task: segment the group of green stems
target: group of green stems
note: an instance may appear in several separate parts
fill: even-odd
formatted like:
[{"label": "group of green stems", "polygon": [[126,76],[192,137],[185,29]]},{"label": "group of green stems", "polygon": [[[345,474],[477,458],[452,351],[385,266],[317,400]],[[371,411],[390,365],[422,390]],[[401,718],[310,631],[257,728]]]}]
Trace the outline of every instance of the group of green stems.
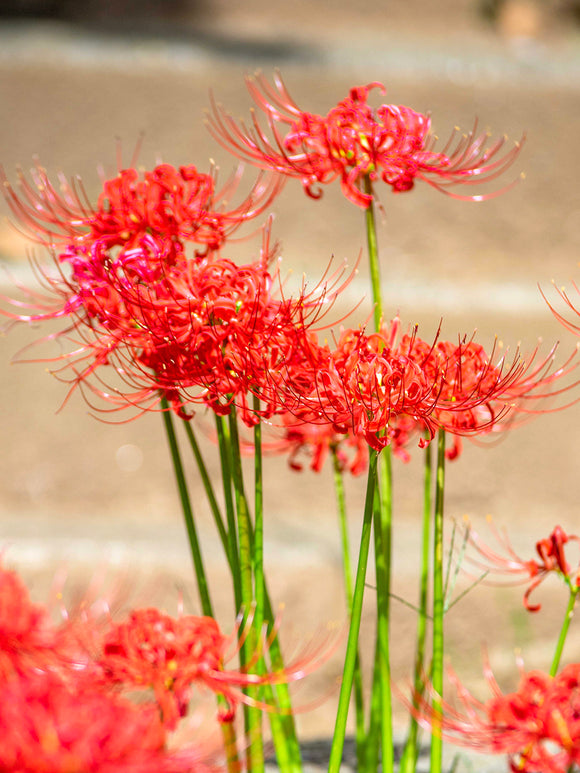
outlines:
[{"label": "group of green stems", "polygon": [[[392,727],[392,698],[389,649],[391,580],[392,484],[391,454],[388,446],[379,453],[370,449],[364,512],[356,573],[352,574],[342,471],[337,455],[333,450],[334,474],[342,547],[346,598],[350,623],[329,765],[329,773],[338,773],[341,764],[350,704],[354,691],[355,727],[358,772],[375,773],[380,759],[385,773],[394,771],[394,751]],[[263,566],[263,491],[261,423],[254,427],[255,466],[253,520],[244,484],[236,413],[234,408],[228,417],[215,416],[222,477],[225,518],[220,508],[190,422],[183,422],[232,575],[235,607],[244,613],[239,627],[241,668],[250,662],[260,670],[266,667],[263,658],[254,664],[265,630],[271,669],[283,673],[284,665]],[[424,501],[414,677],[414,700],[423,693],[427,674],[433,691],[430,772],[442,773],[441,700],[443,692],[444,619],[449,572],[444,580],[443,525],[445,470],[445,432],[440,429],[437,438],[436,466],[434,483],[431,444],[425,448]],[[248,688],[249,705],[244,706],[246,769],[252,773],[263,772],[265,762],[260,705],[266,703],[274,709],[268,715],[280,773],[300,773],[302,766],[288,685],[281,682]],[[163,416],[192,553],[203,614],[213,616],[213,608],[190,498],[171,413],[166,398],[162,399]],[[358,644],[371,539],[374,535],[376,591],[376,637],[368,720],[365,712],[362,670]],[[379,329],[383,316],[375,216],[372,202],[365,212],[375,329]],[[416,717],[412,714],[408,735],[399,767],[401,773],[415,773],[420,741]],[[229,773],[237,773],[241,768],[233,723],[222,723]],[[579,587],[570,585],[570,599],[550,673],[556,675]],[[426,660],[428,620],[431,626],[431,658],[429,667]],[[364,191],[372,195],[371,183],[367,179]],[[255,410],[259,411],[259,401],[255,398]],[[428,598],[431,586],[432,603]]]},{"label": "group of green stems", "polygon": [[[341,764],[351,697],[354,688],[358,771],[376,771],[380,752],[384,772],[389,773],[394,767],[389,643],[392,506],[392,477],[389,447],[379,454],[371,448],[362,529],[354,587],[347,532],[342,473],[334,453],[334,473],[342,541],[345,586],[350,622],[337,714],[329,762],[329,773],[337,773]],[[240,652],[241,668],[254,656],[265,628],[269,643],[270,668],[282,672],[284,667],[263,567],[263,497],[261,424],[254,426],[255,465],[253,522],[243,479],[236,413],[234,408],[228,417],[215,416],[222,477],[225,519],[221,511],[190,422],[183,422],[231,572],[236,609],[243,610]],[[441,695],[443,674],[443,555],[442,542],[445,436],[441,430],[438,443],[435,507],[434,511],[433,608],[428,614],[429,556],[431,521],[431,451],[426,448],[425,491],[421,574],[415,671],[415,693],[423,688],[427,619],[432,618],[433,652],[430,674],[434,690]],[[264,769],[261,709],[250,704],[261,695],[274,710],[268,713],[280,773],[300,773],[301,761],[288,687],[282,683],[248,688],[250,705],[244,706],[247,770],[258,773]],[[185,474],[172,417],[166,398],[162,398],[161,407],[191,549],[203,614],[213,616],[213,608]],[[358,644],[371,536],[374,532],[377,612],[376,642],[368,724],[365,718],[362,673]],[[383,315],[375,217],[372,203],[365,211],[375,328],[379,329]],[[407,773],[414,771],[418,753],[418,725],[413,718],[401,768]],[[229,773],[236,773],[240,766],[233,724],[223,723]],[[431,750],[431,771],[437,773],[441,771],[441,738],[434,732]],[[371,183],[367,179],[364,191],[372,195]],[[257,669],[266,667],[261,659]]]},{"label": "group of green stems", "polygon": [[[391,454],[388,446],[378,453],[371,448],[363,522],[354,589],[352,585],[342,482],[337,462],[335,465],[335,481],[341,525],[347,601],[350,612],[350,623],[340,695],[329,765],[329,773],[338,773],[342,757],[350,699],[353,687],[356,717],[357,766],[359,771],[376,771],[380,748],[383,772],[390,773],[394,770],[394,750],[392,724],[392,700],[389,645],[390,633],[391,567],[393,497]],[[442,695],[443,683],[443,617],[445,609],[443,571],[443,517],[445,461],[445,432],[441,430],[438,436],[434,510],[432,515],[432,458],[430,444],[425,451],[424,504],[414,678],[414,692],[416,696],[424,690],[427,619],[432,619],[432,658],[429,672],[435,694]],[[358,644],[371,534],[371,530],[374,535],[377,619],[369,721],[365,719],[362,676]],[[376,225],[370,180],[365,178],[365,192],[371,196],[371,202],[365,211],[369,263],[374,309],[375,330],[379,329],[383,319],[383,314]],[[411,716],[409,733],[400,765],[401,773],[412,773],[415,769],[419,751],[419,738],[417,720]],[[431,742],[431,772],[440,773],[442,764],[442,741],[435,722]],[[433,519],[432,610],[428,612],[428,600],[431,529]],[[441,706],[436,699],[433,706],[435,717]]]},{"label": "group of green stems", "polygon": [[[253,523],[243,481],[236,413],[233,409],[228,418],[215,415],[225,503],[225,519],[220,508],[202,455],[190,423],[184,419],[183,424],[196,462],[231,573],[235,607],[244,612],[238,628],[240,639],[239,655],[241,669],[250,663],[262,673],[265,668],[263,657],[255,662],[263,641],[263,628],[267,639],[270,667],[273,671],[283,673],[284,665],[276,629],[275,618],[263,571],[263,518],[261,428],[259,424],[254,429],[255,455],[254,517]],[[296,773],[301,770],[300,754],[294,722],[288,685],[282,682],[273,686],[269,684],[246,688],[251,705],[244,705],[244,721],[246,733],[246,769],[253,771],[263,771],[265,762],[262,735],[262,711],[255,705],[260,698],[273,709],[269,714],[271,730],[281,773]],[[204,615],[215,617],[198,534],[171,411],[166,399],[162,398],[161,407],[195,570],[201,606]],[[233,722],[223,722],[222,726],[229,773],[237,773],[241,768]]]}]

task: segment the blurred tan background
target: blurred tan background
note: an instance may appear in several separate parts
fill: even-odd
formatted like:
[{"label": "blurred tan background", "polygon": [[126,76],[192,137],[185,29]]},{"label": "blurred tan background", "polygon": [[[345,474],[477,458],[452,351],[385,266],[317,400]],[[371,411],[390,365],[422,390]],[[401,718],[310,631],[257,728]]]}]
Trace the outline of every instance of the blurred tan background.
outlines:
[{"label": "blurred tan background", "polygon": [[[579,278],[580,227],[580,7],[570,1],[384,0],[364,9],[354,2],[185,0],[70,3],[57,0],[2,0],[0,7],[0,160],[13,182],[18,164],[28,168],[37,154],[51,174],[81,175],[90,196],[98,194],[98,165],[115,174],[118,142],[127,165],[141,133],[144,138],[139,165],[195,163],[202,171],[213,157],[226,177],[236,164],[210,137],[202,123],[210,89],[235,115],[247,117],[250,105],[242,77],[260,68],[268,76],[279,67],[291,94],[306,110],[325,113],[355,85],[383,80],[389,101],[431,113],[435,132],[444,140],[456,124],[469,131],[475,118],[495,136],[526,137],[524,149],[505,179],[527,178],[503,197],[479,205],[452,200],[421,184],[407,196],[380,191],[384,212],[379,235],[387,308],[431,338],[442,316],[444,337],[477,331],[477,340],[490,347],[496,334],[508,347],[531,350],[542,336],[544,353],[560,338],[563,359],[577,342],[556,323],[538,292],[538,284],[557,302],[550,280],[569,285]],[[190,563],[160,417],[153,415],[113,427],[96,421],[78,394],[57,414],[65,389],[45,372],[44,364],[10,365],[14,353],[49,330],[20,326],[0,340],[0,418],[3,435],[0,470],[0,542],[7,547],[5,560],[23,569],[41,599],[56,566],[67,565],[73,579],[87,577],[104,564],[125,571],[138,587],[156,587],[158,600],[175,612],[178,588],[189,588]],[[468,514],[483,534],[487,514],[509,529],[515,546],[526,558],[557,523],[572,532],[580,531],[580,406],[518,427],[491,449],[467,445],[461,460],[448,466],[447,513],[450,519]],[[331,471],[292,473],[282,458],[267,462],[267,552],[275,601],[285,603],[284,629],[290,643],[313,635],[325,621],[345,621]],[[480,646],[485,639],[494,669],[507,686],[515,681],[514,647],[520,646],[529,667],[547,668],[566,599],[557,584],[543,590],[544,612],[532,618],[521,610],[521,589],[478,588],[448,615],[448,634],[455,667],[475,689],[481,681]],[[338,188],[326,188],[321,202],[312,202],[291,182],[277,202],[274,232],[282,245],[284,265],[298,282],[305,271],[314,283],[332,256],[353,264],[364,245],[363,213],[343,199]],[[396,462],[395,592],[414,602],[421,502],[422,461],[418,452],[408,467]],[[222,626],[230,630],[233,619],[221,553],[193,468],[191,486]],[[26,264],[26,242],[5,222],[0,226],[1,293],[11,295],[10,281],[33,282]],[[394,601],[394,657],[396,678],[406,678],[414,623],[412,613]],[[333,697],[301,723],[311,737],[330,733]],[[365,481],[348,481],[352,540],[357,543]],[[334,660],[300,695],[323,695],[338,674]],[[342,305],[347,309],[368,292],[365,260]],[[256,252],[257,239],[233,246],[226,256],[242,260]],[[580,629],[573,623],[566,659],[580,657]],[[212,470],[218,471],[213,445],[204,443]],[[368,298],[354,317],[359,322],[371,312]],[[196,595],[187,589],[192,611],[197,609]],[[372,620],[372,594],[369,590],[368,631]]]}]

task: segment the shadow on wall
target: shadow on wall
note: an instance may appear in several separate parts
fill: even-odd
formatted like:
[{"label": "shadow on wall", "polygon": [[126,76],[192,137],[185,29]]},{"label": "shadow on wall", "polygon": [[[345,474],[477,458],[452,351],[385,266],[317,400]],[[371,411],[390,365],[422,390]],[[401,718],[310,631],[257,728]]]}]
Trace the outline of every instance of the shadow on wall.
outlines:
[{"label": "shadow on wall", "polygon": [[211,24],[215,11],[210,0],[85,0],[81,3],[77,0],[0,0],[0,22],[6,21],[15,27],[20,24],[28,25],[32,22],[56,22],[84,30],[103,39],[126,41],[131,39],[172,41],[176,43],[191,44],[228,59],[251,56],[253,60],[275,60],[279,63],[296,60],[313,61],[317,59],[315,52],[308,46],[279,34],[270,39],[248,35],[240,36],[222,31],[215,24]]},{"label": "shadow on wall", "polygon": [[146,20],[169,25],[179,23],[185,16],[189,19],[208,11],[209,3],[205,0],[85,0],[81,3],[76,0],[2,0],[0,7],[0,17],[23,18],[52,18],[90,24],[132,24]]}]

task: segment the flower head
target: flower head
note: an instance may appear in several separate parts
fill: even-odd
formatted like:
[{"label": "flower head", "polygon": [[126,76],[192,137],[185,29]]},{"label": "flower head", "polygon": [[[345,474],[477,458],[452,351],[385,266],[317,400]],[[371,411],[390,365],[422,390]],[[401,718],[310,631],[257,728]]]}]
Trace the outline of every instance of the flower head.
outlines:
[{"label": "flower head", "polygon": [[[44,271],[41,277],[50,292],[44,296],[28,290],[28,302],[12,301],[15,313],[3,312],[16,321],[66,320],[68,326],[45,340],[69,342],[68,351],[58,351],[54,373],[74,389],[78,387],[107,401],[112,411],[129,407],[141,411],[157,406],[163,394],[179,412],[183,403],[206,405],[218,413],[227,414],[235,404],[248,425],[279,410],[274,384],[277,370],[296,370],[334,300],[353,274],[344,279],[344,268],[327,275],[312,291],[304,285],[297,297],[285,297],[277,269],[271,270],[275,250],[269,246],[270,230],[265,228],[260,259],[242,266],[213,254],[191,260],[182,253],[173,255],[171,243],[144,234],[137,246],[123,248],[111,255],[103,242],[53,255],[58,273]],[[263,403],[260,413],[253,411],[252,393]]]},{"label": "flower head", "polygon": [[64,246],[69,250],[89,251],[95,245],[100,245],[102,257],[109,258],[111,248],[130,249],[139,246],[144,236],[149,236],[166,244],[171,256],[182,253],[185,243],[195,243],[200,251],[219,249],[229,235],[244,222],[264,212],[280,190],[281,182],[276,176],[259,177],[245,200],[232,210],[226,210],[226,201],[235,191],[241,179],[241,169],[232,177],[220,191],[216,190],[216,169],[209,174],[200,172],[192,165],[175,168],[168,164],[160,164],[150,171],[138,172],[135,168],[121,169],[116,177],[103,181],[102,191],[95,206],[89,201],[80,180],[69,182],[61,175],[59,189],[52,183],[45,169],[37,164],[31,172],[32,183],[20,172],[18,193],[7,180],[4,171],[0,169],[0,179],[4,187],[4,195],[20,227],[33,239],[51,248]]},{"label": "flower head", "polygon": [[499,532],[492,526],[494,535],[499,545],[503,550],[503,554],[489,547],[469,525],[467,531],[468,542],[476,551],[479,558],[470,558],[471,562],[479,568],[495,574],[503,574],[517,578],[519,582],[530,582],[524,594],[524,605],[531,613],[541,610],[541,604],[530,604],[531,593],[551,574],[559,575],[574,592],[580,585],[580,562],[574,570],[566,559],[564,546],[570,542],[580,543],[580,538],[576,535],[566,533],[560,526],[556,526],[549,537],[539,540],[536,545],[537,558],[522,559],[515,552],[505,532]]},{"label": "flower head", "polygon": [[299,657],[282,670],[265,673],[251,673],[264,654],[268,641],[239,669],[227,669],[224,664],[231,655],[231,638],[224,636],[215,620],[209,617],[184,616],[173,618],[155,609],[134,610],[125,622],[112,624],[102,643],[102,653],[98,661],[101,671],[101,682],[112,685],[120,685],[130,688],[152,688],[165,722],[170,729],[186,713],[191,695],[191,688],[204,686],[227,699],[228,708],[220,712],[221,721],[233,721],[238,702],[249,703],[269,710],[268,704],[257,704],[242,691],[245,687],[294,681],[306,675],[315,666],[315,657],[309,654]]},{"label": "flower head", "polygon": [[434,724],[447,741],[485,753],[507,754],[512,771],[558,773],[566,773],[580,764],[580,664],[569,664],[554,678],[540,671],[522,671],[519,687],[514,693],[503,694],[490,669],[486,667],[486,677],[493,694],[491,699],[483,703],[474,698],[453,673],[449,672],[464,711],[443,701],[443,716],[428,705],[426,698],[415,696],[420,706],[416,713],[418,720],[426,725]]},{"label": "flower head", "polygon": [[277,72],[274,77],[275,88],[262,76],[247,79],[247,87],[258,109],[264,114],[273,139],[269,139],[255,114],[250,127],[237,123],[223,108],[214,103],[209,125],[210,132],[225,148],[262,169],[269,169],[300,180],[309,196],[320,197],[317,186],[339,180],[345,196],[360,207],[368,207],[373,195],[363,190],[363,180],[383,181],[396,192],[409,191],[418,179],[456,198],[480,200],[497,195],[506,189],[487,194],[461,195],[449,190],[457,184],[478,185],[495,180],[513,161],[521,148],[519,143],[502,155],[505,138],[501,138],[487,148],[488,134],[472,132],[458,137],[454,134],[440,151],[436,151],[429,117],[404,106],[384,104],[375,110],[368,104],[369,91],[379,88],[384,95],[385,87],[377,82],[352,88],[348,96],[324,116],[302,111],[290,96],[280,76]]},{"label": "flower head", "polygon": [[[554,351],[536,364],[536,350],[527,359],[517,351],[512,359],[494,357],[495,348],[489,356],[482,346],[465,337],[456,343],[440,340],[438,331],[434,341],[429,343],[418,337],[416,326],[410,333],[400,336],[400,321],[396,317],[389,325],[383,324],[379,332],[368,335],[363,328],[343,330],[334,350],[327,346],[312,347],[312,356],[302,371],[302,389],[293,389],[292,384],[280,386],[281,398],[289,412],[305,424],[328,425],[331,432],[362,438],[377,451],[391,444],[400,456],[408,458],[405,447],[412,436],[419,435],[419,446],[425,446],[440,427],[457,437],[482,435],[511,425],[514,416],[542,411],[528,407],[527,401],[538,401],[561,394],[575,386],[577,382],[555,387],[578,366],[576,349],[560,369],[553,369]],[[456,441],[448,456],[454,459],[460,452],[461,444]]]}]

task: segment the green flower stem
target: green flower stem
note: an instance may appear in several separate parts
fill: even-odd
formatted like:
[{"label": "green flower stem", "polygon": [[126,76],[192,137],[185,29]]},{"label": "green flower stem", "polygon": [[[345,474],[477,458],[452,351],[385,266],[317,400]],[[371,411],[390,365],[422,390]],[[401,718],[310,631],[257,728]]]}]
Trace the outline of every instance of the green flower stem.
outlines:
[{"label": "green flower stem", "polygon": [[[372,200],[365,211],[366,228],[370,275],[374,306],[374,320],[375,330],[379,330],[383,315],[380,273],[378,257],[378,245],[374,207]],[[372,197],[373,194],[372,182],[369,177],[365,175],[364,180],[364,192]]]},{"label": "green flower stem", "polygon": [[379,686],[381,699],[381,733],[382,769],[384,773],[392,773],[394,767],[392,727],[392,707],[389,640],[390,634],[391,539],[392,523],[392,476],[390,448],[386,447],[378,456],[378,475],[379,479],[378,508],[375,508],[374,522],[376,579],[377,593],[377,629]]},{"label": "green flower stem", "polygon": [[443,522],[445,471],[445,431],[441,428],[438,433],[435,511],[434,515],[433,558],[433,630],[432,683],[435,693],[440,697],[433,700],[433,713],[430,773],[441,773],[442,762],[441,714],[442,710],[441,700],[443,693],[443,668],[444,640],[443,621],[444,615],[443,558]]},{"label": "green flower stem", "polygon": [[[350,550],[343,475],[336,448],[332,447],[333,470],[334,482],[339,520],[343,565],[343,571],[347,608],[350,616],[352,608],[353,591],[352,582],[352,569],[350,555]],[[360,653],[357,648],[354,678],[354,691],[356,726],[355,734],[358,768],[361,773],[364,769],[366,756],[366,738],[362,674],[360,657]]]},{"label": "green flower stem", "polygon": [[369,461],[369,467],[365,506],[353,600],[351,617],[344,665],[342,681],[329,763],[329,773],[339,773],[342,757],[350,699],[354,677],[364,593],[374,507],[373,506],[376,483],[377,461],[377,453],[371,449]]},{"label": "green flower stem", "polygon": [[[296,732],[289,689],[287,684],[283,683],[273,686],[266,686],[264,690],[267,703],[278,708],[268,714],[278,763],[281,773],[302,773],[301,754]],[[222,422],[222,431],[227,469],[233,471],[232,476],[236,492],[236,500],[241,499],[242,511],[248,515],[247,522],[250,546],[249,552],[253,564],[255,564],[256,547],[263,539],[257,532],[264,531],[259,525],[263,518],[263,511],[261,490],[257,497],[256,534],[254,534],[244,491],[237,428],[234,420],[230,416],[230,423]],[[266,622],[269,645],[268,652],[272,671],[284,672],[284,664],[278,636],[274,631],[274,615],[264,575],[262,573],[263,601],[263,618]],[[233,513],[233,503],[231,503],[234,542],[237,548],[235,517]],[[242,571],[238,570],[238,580],[240,591],[240,609],[245,603],[242,599],[240,576]],[[258,571],[255,578],[256,586],[256,610],[258,606]],[[261,469],[256,478],[261,478]],[[244,658],[244,653],[239,654]]]},{"label": "green flower stem", "polygon": [[[393,770],[392,713],[392,704],[390,680],[389,628],[390,608],[391,546],[392,516],[392,481],[390,449],[386,448],[380,455],[378,467],[379,508],[375,521],[375,556],[377,580],[377,616],[378,687],[381,697],[381,741],[383,772],[388,773]],[[365,212],[369,267],[374,306],[373,316],[375,330],[379,331],[383,318],[383,312],[377,234],[374,204],[372,199]],[[370,176],[366,175],[364,179],[364,193],[373,197],[373,188]]]},{"label": "green flower stem", "polygon": [[[289,686],[283,682],[272,687],[265,687],[266,702],[277,706],[278,711],[270,712],[269,716],[278,764],[282,773],[298,773],[302,770],[301,756],[292,709]],[[284,670],[284,662],[277,633],[274,630],[274,615],[266,583],[264,578],[264,618],[267,623],[267,632],[269,644],[268,653],[272,670],[281,674]],[[227,451],[222,467],[226,461],[228,470],[235,470],[232,479],[241,481],[241,491],[243,495],[243,484],[237,432],[237,425],[232,426],[234,431],[230,436],[230,427],[222,419],[220,431],[218,422],[218,438],[221,431],[224,447]],[[233,525],[230,529],[230,538],[233,533],[236,546],[236,526],[230,486],[229,490]],[[240,577],[240,570],[238,570],[238,579],[240,590],[240,602],[238,608],[243,607]],[[249,521],[250,535],[250,545],[256,541],[251,531],[252,527]],[[247,504],[244,493],[245,511],[248,512]]]},{"label": "green flower stem", "polygon": [[232,491],[231,454],[229,428],[223,416],[215,416],[221,468],[228,529],[228,552],[234,590],[234,596],[236,612],[242,608],[242,593],[241,589],[239,557],[237,538],[237,529]]},{"label": "green flower stem", "polygon": [[227,531],[214,492],[209,475],[192,427],[190,421],[183,419],[183,425],[194,456],[212,513],[223,546],[231,567],[230,555]]},{"label": "green flower stem", "polygon": [[196,575],[201,604],[204,615],[213,617],[213,610],[209,594],[209,590],[195,524],[188,490],[170,409],[166,397],[162,396],[161,400],[162,414],[177,483]]},{"label": "green flower stem", "polygon": [[370,708],[369,727],[366,742],[366,750],[365,767],[360,770],[365,770],[369,773],[374,773],[378,770],[380,741],[381,707],[381,698],[379,686],[380,680],[379,664],[380,656],[380,650],[378,636],[375,641],[375,648],[373,664],[372,686],[370,702]]},{"label": "green flower stem", "polygon": [[[257,651],[257,636],[253,621],[249,622],[249,616],[254,608],[253,567],[253,529],[244,486],[236,411],[232,407],[229,418],[230,441],[232,468],[237,517],[241,593],[242,597],[243,615],[240,633],[249,625],[245,640],[240,649],[240,660],[243,667]],[[247,754],[247,769],[253,773],[258,773],[264,769],[264,756],[262,734],[262,711],[254,706],[246,706],[244,713],[246,718]],[[246,692],[252,700],[258,700],[259,692],[258,687],[249,687]]]},{"label": "green flower stem", "polygon": [[[255,602],[254,625],[258,638],[262,629],[264,619],[265,589],[263,554],[263,536],[264,532],[263,507],[263,475],[262,452],[262,434],[261,421],[254,426],[254,436],[255,494],[255,506],[253,548],[253,560],[255,591]],[[254,396],[254,408],[257,412],[259,408],[259,399]]]},{"label": "green flower stem", "polygon": [[[414,696],[422,694],[424,687],[426,628],[427,629],[430,540],[432,465],[431,444],[425,447],[424,490],[424,499],[422,533],[420,586],[419,595],[419,612],[417,620],[417,634],[416,653],[414,671]],[[410,720],[409,732],[400,767],[401,773],[414,773],[419,752],[417,721],[413,715]],[[412,704],[417,707],[415,696]]]},{"label": "green flower stem", "polygon": [[[295,725],[289,688],[287,683],[276,684],[274,690],[270,687],[266,689],[267,695],[273,696],[275,690],[276,702],[279,712],[269,712],[270,724],[278,762],[281,773],[302,773],[301,753]],[[274,672],[283,672],[285,667],[277,634],[270,640],[269,655],[271,667]],[[272,634],[274,623],[274,615],[267,587],[265,585],[265,618],[268,623],[268,636]],[[273,705],[273,701],[268,698],[268,702]]]},{"label": "green flower stem", "polygon": [[569,628],[574,612],[574,608],[580,587],[573,585],[569,580],[570,595],[563,624],[560,633],[550,671],[550,676],[554,677],[557,673]]},{"label": "green flower stem", "polygon": [[[229,417],[229,422],[232,480],[233,480],[237,519],[241,587],[244,618],[243,626],[252,609],[254,600],[252,570],[252,527],[249,509],[244,487],[236,412],[232,407]],[[251,647],[253,637],[250,633],[246,640]]]},{"label": "green flower stem", "polygon": [[[254,429],[254,523],[252,560],[253,564],[255,607],[253,624],[257,641],[259,643],[264,621],[265,587],[263,555],[263,536],[264,532],[263,509],[263,476],[262,453],[262,430],[261,423],[259,420]],[[264,760],[262,734],[262,727],[263,715],[259,710],[261,758],[261,765],[260,770],[264,770]],[[258,673],[265,673],[265,668],[264,658],[260,658],[257,667]],[[254,408],[257,414],[259,408],[259,399],[254,395]],[[262,697],[262,690],[258,690],[258,698]]]}]

